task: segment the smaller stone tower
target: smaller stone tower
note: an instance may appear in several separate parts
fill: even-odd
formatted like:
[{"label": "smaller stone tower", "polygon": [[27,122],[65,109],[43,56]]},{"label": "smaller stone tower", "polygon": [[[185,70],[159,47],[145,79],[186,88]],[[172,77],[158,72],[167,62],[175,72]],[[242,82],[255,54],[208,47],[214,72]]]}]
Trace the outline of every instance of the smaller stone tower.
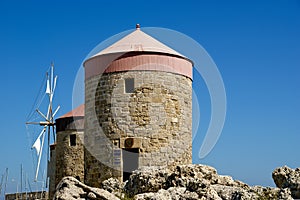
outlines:
[{"label": "smaller stone tower", "polygon": [[49,175],[50,179],[50,186],[49,191],[50,199],[52,199],[57,185],[63,177],[68,176],[72,176],[76,178],[81,181],[85,180],[84,179],[84,148],[83,144],[84,132],[84,105],[81,105],[73,110],[57,119],[56,120],[56,144],[51,145],[51,161],[49,165],[52,169]]}]

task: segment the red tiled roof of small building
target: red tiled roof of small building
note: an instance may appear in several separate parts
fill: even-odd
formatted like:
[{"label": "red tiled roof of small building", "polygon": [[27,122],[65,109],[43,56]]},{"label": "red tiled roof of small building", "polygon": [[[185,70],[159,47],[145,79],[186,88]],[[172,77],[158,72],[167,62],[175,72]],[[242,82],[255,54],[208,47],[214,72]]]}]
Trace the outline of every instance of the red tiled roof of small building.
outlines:
[{"label": "red tiled roof of small building", "polygon": [[84,114],[84,104],[81,105],[69,112],[58,118],[76,117],[80,117],[82,116],[83,118]]}]

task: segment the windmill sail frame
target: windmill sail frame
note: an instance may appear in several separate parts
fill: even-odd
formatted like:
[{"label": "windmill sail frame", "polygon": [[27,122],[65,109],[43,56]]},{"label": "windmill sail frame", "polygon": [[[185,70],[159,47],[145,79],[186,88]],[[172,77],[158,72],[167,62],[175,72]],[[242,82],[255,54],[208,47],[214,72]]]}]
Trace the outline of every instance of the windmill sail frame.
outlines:
[{"label": "windmill sail frame", "polygon": [[54,143],[56,139],[55,136],[55,122],[54,118],[61,106],[57,106],[56,110],[53,110],[53,99],[57,81],[57,75],[54,76],[54,65],[52,64],[50,68],[50,73],[46,72],[46,86],[45,91],[42,97],[46,96],[48,100],[47,110],[45,114],[42,112],[39,107],[41,103],[38,103],[37,107],[35,107],[35,112],[44,120],[42,121],[30,121],[25,123],[28,125],[30,124],[35,125],[39,125],[43,127],[42,131],[41,131],[31,147],[31,149],[35,149],[36,152],[38,157],[37,162],[37,166],[35,170],[35,176],[34,181],[37,181],[40,169],[41,159],[43,155],[43,151],[45,143],[45,139],[47,139],[47,161],[49,162],[50,157],[49,156],[50,140],[51,130],[52,128],[53,138]]}]

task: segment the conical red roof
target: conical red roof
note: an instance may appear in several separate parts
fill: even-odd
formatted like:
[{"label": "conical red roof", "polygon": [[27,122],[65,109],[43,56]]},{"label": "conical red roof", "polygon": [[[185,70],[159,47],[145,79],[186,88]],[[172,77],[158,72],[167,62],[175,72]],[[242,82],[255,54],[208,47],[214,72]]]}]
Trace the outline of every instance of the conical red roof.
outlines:
[{"label": "conical red roof", "polygon": [[75,117],[80,117],[82,116],[83,118],[84,114],[84,104],[81,105],[69,112],[58,118],[62,118]]},{"label": "conical red roof", "polygon": [[102,55],[117,53],[138,52],[136,51],[145,52],[152,52],[165,53],[174,55],[186,58],[186,57],[169,47],[156,39],[140,30],[139,26],[137,26],[136,30],[127,35],[110,46],[92,56],[91,58],[96,57]]}]

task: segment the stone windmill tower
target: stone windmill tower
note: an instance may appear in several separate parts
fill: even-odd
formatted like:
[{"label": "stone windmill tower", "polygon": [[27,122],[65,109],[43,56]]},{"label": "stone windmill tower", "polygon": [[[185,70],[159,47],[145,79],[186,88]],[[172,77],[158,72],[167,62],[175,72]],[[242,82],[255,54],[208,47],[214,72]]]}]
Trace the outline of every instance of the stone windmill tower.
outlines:
[{"label": "stone windmill tower", "polygon": [[110,46],[89,58],[84,62],[85,72],[85,119],[84,136],[85,150],[84,163],[85,173],[84,177],[85,183],[91,186],[98,187],[103,180],[111,177],[115,177],[121,180],[126,180],[133,170],[145,166],[173,166],[177,164],[188,164],[192,162],[192,63],[189,59],[145,33],[137,25],[135,30]]},{"label": "stone windmill tower", "polygon": [[56,143],[50,146],[50,161],[48,167],[48,175],[50,179],[49,186],[49,196],[51,200],[55,192],[56,187],[63,177],[68,176],[72,176],[76,178],[81,181],[84,181],[84,146],[83,142],[84,138],[84,105],[80,105],[80,106],[71,111],[56,119]]}]

